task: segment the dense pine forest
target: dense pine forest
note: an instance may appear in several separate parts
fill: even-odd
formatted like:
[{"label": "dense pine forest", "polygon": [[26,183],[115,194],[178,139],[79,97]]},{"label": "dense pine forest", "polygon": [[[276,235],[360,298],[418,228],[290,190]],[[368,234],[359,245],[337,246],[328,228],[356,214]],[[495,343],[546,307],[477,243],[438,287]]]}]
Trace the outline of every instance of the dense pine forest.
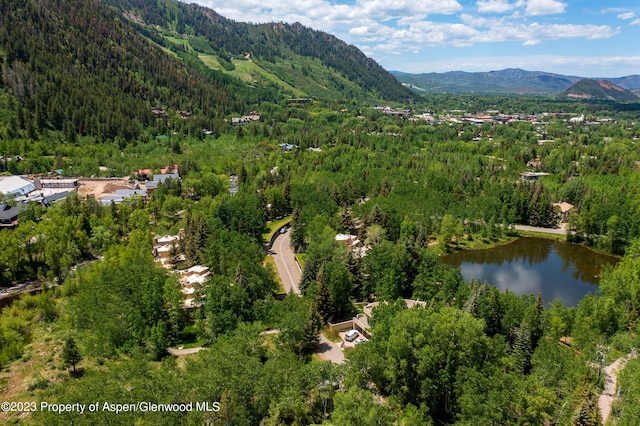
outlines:
[{"label": "dense pine forest", "polygon": [[[0,284],[5,291],[27,282],[40,283],[40,291],[7,302],[0,314],[0,392],[4,403],[0,421],[9,424],[423,425],[446,424],[598,425],[603,417],[597,401],[604,389],[605,367],[622,358],[616,398],[606,424],[635,425],[640,417],[640,361],[636,357],[640,317],[639,121],[637,103],[591,102],[539,97],[444,95],[417,98],[362,53],[327,35],[295,24],[252,25],[236,23],[203,8],[170,1],[1,1],[0,173],[4,176],[91,178],[123,177],[132,188],[147,187],[149,177],[174,164],[179,176],[166,179],[144,198],[136,195],[118,203],[101,203],[100,196],[83,196],[89,180],[52,206],[25,205],[12,229],[0,229]],[[504,293],[488,282],[465,281],[460,272],[439,261],[439,255],[507,243],[523,235],[513,225],[557,228],[559,202],[572,204],[563,239],[621,257],[617,266],[603,271],[599,288],[572,307],[534,294]],[[344,349],[345,362],[335,364],[319,355],[319,338],[341,342],[334,324],[363,314],[373,301],[369,340]],[[284,294],[283,284],[266,245],[285,223],[302,273],[298,293]],[[189,293],[195,302],[186,306],[179,271],[205,266],[210,274]],[[162,268],[154,251],[154,238],[180,234]],[[95,405],[96,410],[46,410],[46,404]],[[360,252],[336,240],[336,234],[353,235],[366,250]],[[183,404],[172,412],[149,409],[149,404]],[[201,351],[175,356],[175,349]],[[19,205],[17,199],[3,198],[5,205]],[[403,298],[421,301],[410,309]]]}]

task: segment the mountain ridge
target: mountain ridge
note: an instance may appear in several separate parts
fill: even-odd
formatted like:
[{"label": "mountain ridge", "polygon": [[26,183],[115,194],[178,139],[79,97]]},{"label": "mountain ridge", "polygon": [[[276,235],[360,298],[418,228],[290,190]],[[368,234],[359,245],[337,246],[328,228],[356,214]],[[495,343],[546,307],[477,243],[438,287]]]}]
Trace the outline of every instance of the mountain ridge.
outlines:
[{"label": "mountain ridge", "polygon": [[[430,73],[412,74],[394,70],[390,71],[399,81],[418,92],[466,92],[515,94],[556,94],[562,92],[586,77],[559,74],[541,71],[529,71],[518,68],[507,68],[507,69],[485,72],[450,71],[443,73]],[[615,78],[598,78],[598,80],[606,80],[624,89],[631,90],[640,90],[640,74]]]},{"label": "mountain ridge", "polygon": [[[373,98],[392,100],[411,99],[414,95],[404,87],[385,69],[354,46],[349,45],[332,35],[306,27],[299,23],[290,24],[281,22],[254,24],[233,21],[204,6],[177,2],[170,0],[159,0],[151,4],[143,0],[100,0],[105,4],[122,11],[122,16],[150,30],[168,31],[187,38],[193,49],[206,48],[212,54],[227,60],[231,57],[244,57],[248,54],[264,68],[276,74],[287,83],[312,96],[322,96],[327,93],[320,88],[335,92],[346,91],[345,97],[358,99]],[[313,67],[308,60],[318,60],[331,71],[317,70],[313,73],[309,72]],[[190,39],[204,36],[208,45],[193,46]],[[295,68],[295,62],[308,63],[303,73]],[[280,66],[283,60],[290,66],[285,74]],[[316,73],[321,73],[319,77],[316,82]]]}]

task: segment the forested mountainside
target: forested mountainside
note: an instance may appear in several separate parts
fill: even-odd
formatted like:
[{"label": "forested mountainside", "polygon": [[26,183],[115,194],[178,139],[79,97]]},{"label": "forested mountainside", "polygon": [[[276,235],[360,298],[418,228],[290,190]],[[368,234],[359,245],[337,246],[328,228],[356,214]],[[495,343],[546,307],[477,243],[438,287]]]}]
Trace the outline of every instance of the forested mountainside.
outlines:
[{"label": "forested mountainside", "polygon": [[27,129],[31,138],[48,130],[63,131],[69,141],[75,140],[76,135],[87,135],[110,139],[118,137],[129,140],[139,137],[142,127],[154,124],[153,106],[192,111],[210,119],[244,109],[246,104],[278,99],[274,91],[249,89],[239,82],[201,66],[179,52],[177,57],[166,53],[144,36],[96,1],[67,0],[63,1],[2,1],[0,12],[0,53],[2,57],[2,84],[14,95],[19,107],[6,109],[15,112],[15,118],[9,122],[10,137],[18,129]]},{"label": "forested mountainside", "polygon": [[[152,112],[153,107],[190,112],[190,129],[214,128],[217,121],[232,113],[244,114],[263,101],[279,102],[287,97],[319,95],[334,99],[410,98],[411,94],[380,66],[357,50],[328,35],[297,25],[276,24],[256,26],[234,23],[207,9],[171,2],[160,2],[147,5],[143,2],[122,4],[122,8],[136,6],[136,10],[122,9],[93,0],[4,1],[0,3],[0,60],[2,64],[2,88],[11,94],[5,120],[10,136],[24,128],[33,139],[49,130],[63,131],[67,140],[72,141],[80,134],[105,139],[123,138],[126,142],[139,137],[143,128],[154,124],[156,117]],[[234,67],[231,55],[248,54],[264,65],[262,82],[252,77],[248,83],[211,66],[211,60],[228,69]],[[314,78],[323,78],[315,84],[324,90],[307,90]],[[172,31],[170,38],[157,29],[158,25]],[[284,57],[289,59],[287,67],[275,64]],[[140,25],[140,14],[150,26]],[[296,79],[298,75],[306,74],[306,79]]]},{"label": "forested mountainside", "polygon": [[349,45],[329,34],[306,27],[300,24],[271,23],[256,25],[236,22],[223,17],[212,10],[195,4],[185,4],[169,0],[150,2],[142,0],[101,0],[122,12],[124,16],[152,31],[159,29],[170,31],[172,36],[184,36],[189,47],[202,55],[212,54],[225,65],[233,67],[231,58],[247,58],[258,62],[260,67],[309,96],[325,96],[331,93],[333,97],[362,100],[369,98],[392,100],[407,100],[413,97],[410,91],[397,82],[395,78],[372,59],[368,58],[357,48]]}]

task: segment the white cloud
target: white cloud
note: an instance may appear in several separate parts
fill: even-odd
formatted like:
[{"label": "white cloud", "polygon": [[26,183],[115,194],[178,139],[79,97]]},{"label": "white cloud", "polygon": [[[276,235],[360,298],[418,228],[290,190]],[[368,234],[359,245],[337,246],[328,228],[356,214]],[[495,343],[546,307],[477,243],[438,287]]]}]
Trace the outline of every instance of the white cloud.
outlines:
[{"label": "white cloud", "polygon": [[525,11],[527,15],[532,16],[537,16],[553,14],[559,14],[564,13],[567,4],[557,0],[527,0]]},{"label": "white cloud", "polygon": [[412,16],[425,17],[429,15],[440,14],[448,15],[456,13],[462,10],[462,6],[455,0],[361,0],[356,3],[355,7],[362,16],[376,17],[377,16],[389,18],[407,17]]},{"label": "white cloud", "polygon": [[640,66],[640,56],[615,56],[605,57],[596,56],[592,57],[558,57],[550,61],[554,64],[565,66],[569,65],[574,66],[584,66],[585,69],[590,69],[624,67],[633,66],[631,67],[636,67]]},{"label": "white cloud", "polygon": [[[476,0],[464,2],[460,0],[354,0],[349,3],[338,4],[333,0],[302,0],[295,2],[288,0],[271,0],[266,3],[262,0],[189,0],[197,2],[215,10],[223,16],[237,21],[258,23],[269,22],[299,22],[306,26],[333,34],[348,43],[356,45],[367,55],[383,63],[385,58],[401,58],[423,54],[433,47],[466,47],[481,44],[492,47],[490,43],[519,43],[524,51],[553,48],[554,44],[549,40],[573,39],[579,41],[609,38],[620,33],[620,29],[598,24],[583,25],[560,22],[543,15],[564,13],[568,5],[560,0]],[[505,67],[521,66],[516,63],[504,62]],[[640,25],[640,19],[635,19],[629,25]],[[393,65],[395,69],[407,69],[403,62],[401,66]],[[470,14],[474,9],[470,4],[477,6],[477,14]],[[627,10],[618,10],[615,14],[624,14]],[[447,67],[450,71],[456,65],[452,63]],[[568,13],[565,18],[568,23],[571,17]],[[461,4],[465,4],[464,14]]]},{"label": "white cloud", "polygon": [[601,13],[605,14],[608,13],[622,13],[628,11],[628,9],[622,8],[606,8],[601,10]]},{"label": "white cloud", "polygon": [[633,12],[624,12],[626,13],[621,13],[616,16],[620,19],[627,20],[631,19],[635,17],[635,13]]},{"label": "white cloud", "polygon": [[526,46],[537,46],[549,40],[580,38],[587,39],[601,39],[611,37],[618,33],[620,29],[613,29],[608,26],[531,23],[531,24],[508,22],[507,18],[489,18],[475,17],[467,14],[461,16],[461,23],[448,23],[428,21],[414,22],[405,28],[399,29],[384,25],[376,24],[352,28],[349,32],[351,36],[359,40],[356,45],[366,44],[367,51],[375,57],[381,57],[412,52],[420,52],[432,47],[450,46],[455,47],[466,47],[481,43],[519,42]]},{"label": "white cloud", "polygon": [[640,18],[636,19],[629,24],[631,25],[640,25]]},{"label": "white cloud", "polygon": [[510,3],[508,0],[480,0],[477,2],[478,12],[481,13],[494,13],[499,14],[509,12],[515,8],[515,4]]}]

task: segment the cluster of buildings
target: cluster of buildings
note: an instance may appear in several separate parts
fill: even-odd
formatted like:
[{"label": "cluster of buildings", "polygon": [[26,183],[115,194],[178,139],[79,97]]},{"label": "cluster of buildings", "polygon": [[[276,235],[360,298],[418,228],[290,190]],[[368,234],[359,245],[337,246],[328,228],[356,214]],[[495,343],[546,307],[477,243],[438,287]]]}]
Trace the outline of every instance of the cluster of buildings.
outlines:
[{"label": "cluster of buildings", "polygon": [[345,244],[348,250],[357,258],[361,258],[367,255],[366,253],[371,247],[368,245],[363,244],[361,240],[355,235],[345,234],[338,234],[334,237],[336,242]]},{"label": "cluster of buildings", "polygon": [[567,113],[510,114],[501,113],[497,110],[488,110],[484,112],[475,114],[471,114],[461,110],[452,110],[444,114],[437,116],[430,112],[426,112],[415,114],[411,110],[407,109],[392,108],[387,106],[379,106],[372,108],[388,115],[396,116],[406,118],[413,121],[425,121],[434,124],[459,123],[468,123],[476,125],[481,125],[485,123],[500,124],[504,124],[518,122],[526,122],[534,124],[547,124],[549,119],[554,118],[559,118],[565,120],[570,123],[582,123],[590,125],[595,125],[610,122],[610,119],[586,120],[584,115],[573,117]]},{"label": "cluster of buildings", "polygon": [[[197,293],[197,287],[202,286],[210,274],[209,268],[201,265],[195,265],[189,268],[175,271],[184,299],[183,306],[188,309],[199,306],[200,298]],[[180,247],[181,233],[174,235],[159,236],[154,238],[153,253],[155,262],[168,269],[174,268],[176,262],[181,262],[185,260],[184,254],[180,253]]]},{"label": "cluster of buildings", "polygon": [[240,117],[232,117],[231,120],[231,124],[234,126],[240,126],[253,122],[259,122],[261,118],[261,117],[257,112],[253,111],[248,114],[248,115]]},{"label": "cluster of buildings", "polygon": [[[0,228],[12,228],[18,225],[18,215],[25,208],[28,203],[33,202],[48,207],[57,202],[66,198],[70,192],[75,192],[79,188],[78,179],[62,178],[46,178],[38,176],[34,177],[12,176],[0,176]],[[7,199],[11,199],[10,203]]]},{"label": "cluster of buildings", "polygon": [[49,207],[59,201],[66,199],[70,193],[80,191],[82,196],[95,198],[100,205],[107,206],[113,204],[118,204],[136,197],[141,198],[145,203],[148,196],[161,184],[170,179],[180,180],[177,164],[162,168],[159,173],[154,173],[150,170],[139,170],[136,174],[140,181],[129,181],[125,178],[121,179],[107,178],[71,178],[63,177],[61,170],[47,176],[36,175],[32,176],[0,176],[0,228],[12,228],[18,225],[18,214],[25,209],[28,203],[36,203],[45,207]]},{"label": "cluster of buildings", "polygon": [[108,193],[102,194],[97,197],[99,204],[106,206],[113,204],[118,204],[136,197],[142,198],[143,204],[151,194],[163,183],[170,179],[181,180],[177,165],[173,165],[162,168],[159,173],[154,173],[149,169],[139,169],[135,174],[136,178],[138,182],[131,185],[133,187],[127,188],[120,188]]}]

